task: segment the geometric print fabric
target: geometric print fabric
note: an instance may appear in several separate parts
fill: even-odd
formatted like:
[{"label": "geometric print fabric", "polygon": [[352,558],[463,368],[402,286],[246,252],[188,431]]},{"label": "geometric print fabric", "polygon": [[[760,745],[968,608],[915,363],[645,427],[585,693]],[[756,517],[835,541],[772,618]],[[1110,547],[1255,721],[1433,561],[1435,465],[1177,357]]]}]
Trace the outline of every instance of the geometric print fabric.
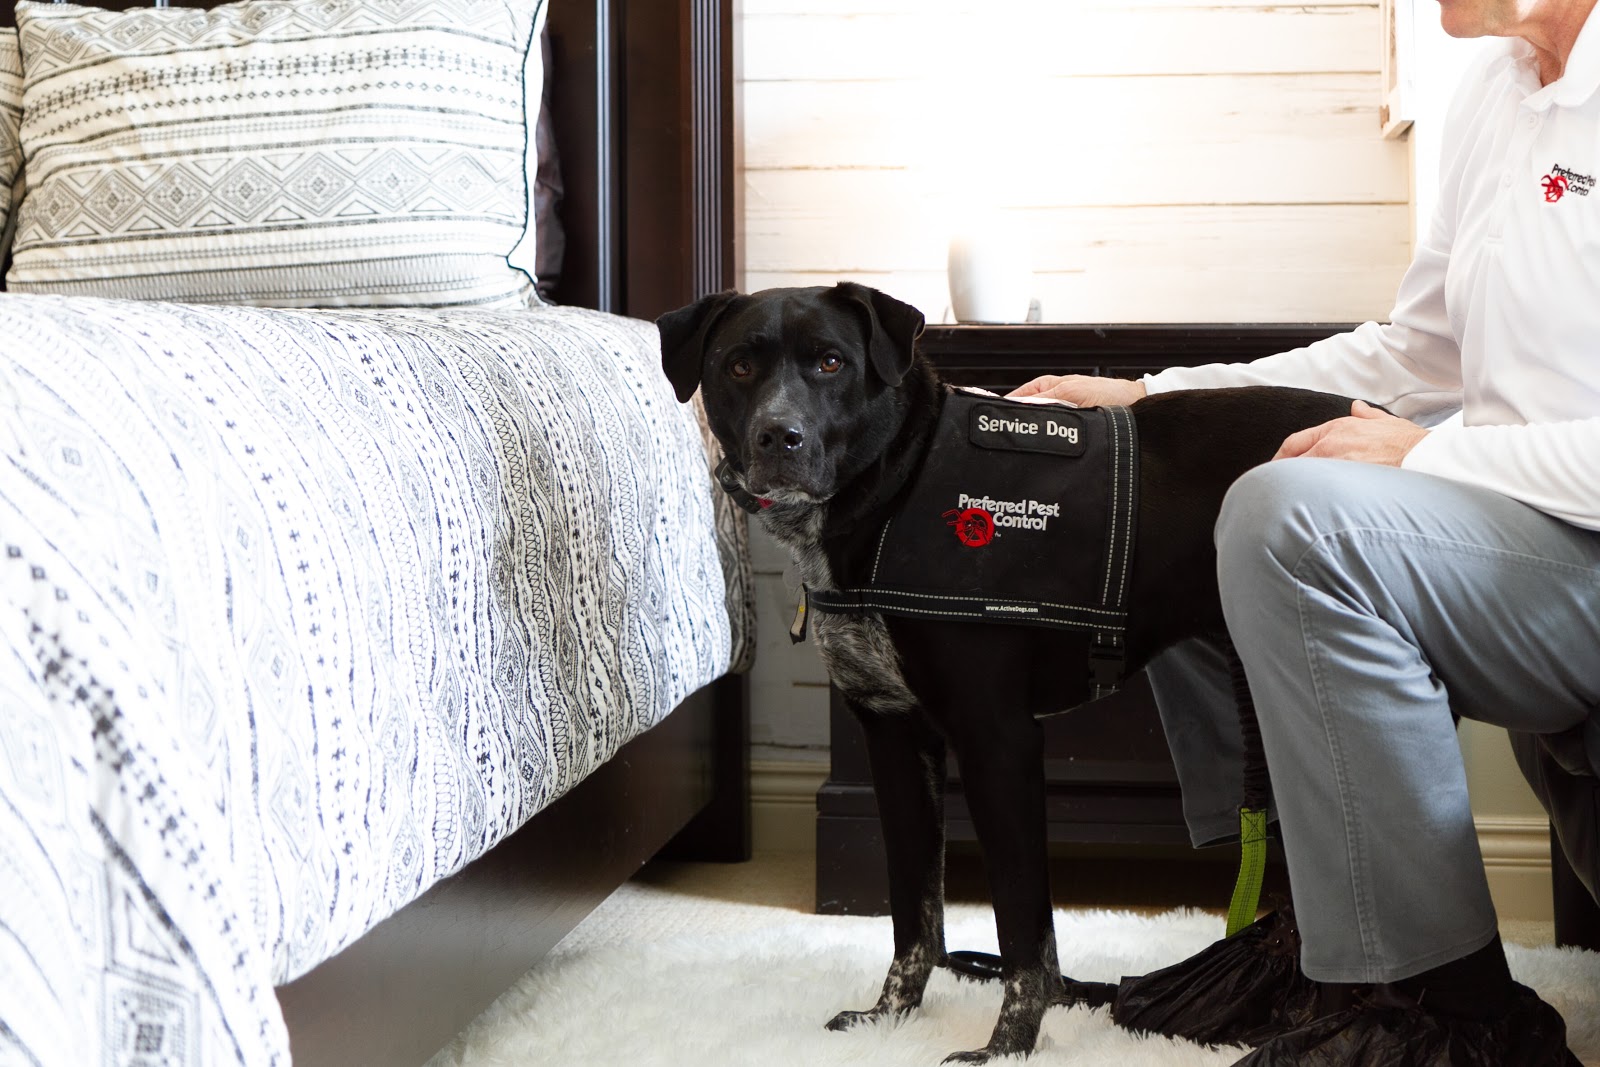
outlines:
[{"label": "geometric print fabric", "polygon": [[16,31],[10,28],[0,28],[0,261],[8,245],[3,236],[8,234],[12,209],[13,187],[20,173],[21,163],[20,131],[22,100],[22,67]]},{"label": "geometric print fabric", "polygon": [[288,1049],[272,987],[307,971],[543,809],[695,690],[749,659],[751,602],[742,523],[712,481],[702,425],[665,383],[652,324],[576,308],[304,311],[10,295],[0,305],[0,611],[0,1062],[59,1064],[288,1064]]},{"label": "geometric print fabric", "polygon": [[243,0],[207,10],[145,8],[119,12],[25,1],[16,7],[26,76],[20,136],[26,180],[7,288],[12,291],[284,306],[529,306],[537,247],[529,206],[529,175],[538,169],[533,134],[541,100],[543,0]]}]

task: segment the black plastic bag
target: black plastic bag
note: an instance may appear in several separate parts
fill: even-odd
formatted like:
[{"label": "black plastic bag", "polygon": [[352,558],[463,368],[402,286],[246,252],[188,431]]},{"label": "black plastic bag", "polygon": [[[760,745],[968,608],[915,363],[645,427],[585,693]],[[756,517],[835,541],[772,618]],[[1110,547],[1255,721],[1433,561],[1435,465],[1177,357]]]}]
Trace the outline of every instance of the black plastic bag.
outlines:
[{"label": "black plastic bag", "polygon": [[1398,997],[1380,986],[1360,1005],[1320,1019],[1267,1043],[1242,1060],[1235,1067],[1581,1067],[1580,1061],[1567,1049],[1565,1024],[1558,1012],[1525,986],[1516,983],[1511,1009],[1491,1021],[1453,1017],[1428,1012],[1415,1002]]},{"label": "black plastic bag", "polygon": [[[1113,1021],[1123,1029],[1182,1038],[1202,1044],[1258,1046],[1237,1067],[1582,1067],[1566,1046],[1566,1027],[1559,1013],[1528,988],[1517,983],[1509,1011],[1490,1021],[1452,1017],[1430,1011],[1387,986],[1355,994],[1353,1006],[1324,1015],[1319,1009],[1319,987],[1299,970],[1300,939],[1291,908],[1284,905],[1237,933],[1172,966],[1145,975],[1124,977],[1118,984],[1079,982],[1063,976],[1054,1003],[1095,1007],[1110,1004]],[[1002,976],[999,957],[981,953],[951,952],[946,965],[967,977],[992,980]]]},{"label": "black plastic bag", "polygon": [[1187,960],[1148,975],[1122,979],[1112,1005],[1113,1020],[1125,1029],[1185,1038],[1205,1045],[1236,1044],[1261,1046],[1240,1061],[1238,1067],[1581,1067],[1566,1045],[1566,1026],[1560,1014],[1525,986],[1517,983],[1509,1011],[1490,1021],[1453,1017],[1430,1011],[1392,988],[1379,985],[1356,995],[1350,1008],[1320,1015],[1318,984],[1305,977],[1298,966],[1300,942],[1292,911],[1285,907],[1264,917],[1235,936],[1215,943]]},{"label": "black plastic bag", "polygon": [[[1063,975],[1052,1003],[1073,1006],[1111,1006],[1113,1020],[1123,1028],[1186,1038],[1203,1044],[1253,1044],[1310,1020],[1315,1015],[1317,986],[1301,974],[1298,964],[1299,940],[1291,911],[1285,906],[1252,924],[1234,936],[1214,944],[1189,959],[1147,975],[1125,977],[1118,983],[1081,982]],[[967,978],[995,981],[1004,977],[999,957],[985,953],[960,951],[949,953],[945,965]]]},{"label": "black plastic bag", "polygon": [[1291,910],[1281,907],[1229,938],[1215,943],[1188,959],[1146,975],[1123,978],[1116,991],[1111,1013],[1115,1023],[1126,1029],[1182,1037],[1203,1044],[1258,1044],[1270,1037],[1310,1022],[1317,1014],[1318,986],[1301,973],[1298,962],[1300,941]]}]

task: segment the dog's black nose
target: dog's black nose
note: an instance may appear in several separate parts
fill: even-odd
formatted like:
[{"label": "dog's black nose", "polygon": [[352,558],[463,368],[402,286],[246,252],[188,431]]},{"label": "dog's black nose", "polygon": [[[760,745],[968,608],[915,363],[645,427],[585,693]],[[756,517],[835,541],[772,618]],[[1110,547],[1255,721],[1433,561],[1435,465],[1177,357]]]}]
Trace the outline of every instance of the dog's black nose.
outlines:
[{"label": "dog's black nose", "polygon": [[803,445],[805,438],[804,431],[786,421],[776,421],[769,424],[757,433],[756,440],[757,448],[762,452],[772,454],[795,451]]}]

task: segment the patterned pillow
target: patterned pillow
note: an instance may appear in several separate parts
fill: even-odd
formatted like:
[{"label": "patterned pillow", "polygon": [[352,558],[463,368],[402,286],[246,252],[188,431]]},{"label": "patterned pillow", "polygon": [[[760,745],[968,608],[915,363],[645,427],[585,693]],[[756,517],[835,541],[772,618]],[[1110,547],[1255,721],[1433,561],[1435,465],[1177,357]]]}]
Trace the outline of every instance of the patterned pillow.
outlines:
[{"label": "patterned pillow", "polygon": [[533,301],[537,237],[529,201],[538,162],[533,133],[543,84],[539,40],[545,0],[241,0],[208,10],[173,8],[118,11],[26,1],[16,6],[25,75],[21,137],[26,180],[6,287],[12,291],[281,306],[525,306]]},{"label": "patterned pillow", "polygon": [[22,99],[22,70],[16,30],[0,27],[0,259],[4,256],[9,243],[13,186],[19,174],[21,159],[19,133]]}]

